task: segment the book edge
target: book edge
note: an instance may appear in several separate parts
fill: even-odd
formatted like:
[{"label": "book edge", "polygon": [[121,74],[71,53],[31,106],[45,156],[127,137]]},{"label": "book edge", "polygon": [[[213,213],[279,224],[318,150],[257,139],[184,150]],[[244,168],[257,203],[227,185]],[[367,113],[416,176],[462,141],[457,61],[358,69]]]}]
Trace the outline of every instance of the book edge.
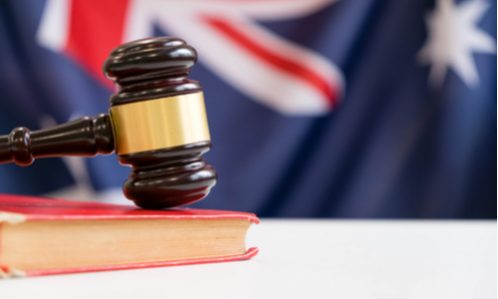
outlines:
[{"label": "book edge", "polygon": [[35,270],[24,271],[17,269],[10,269],[6,266],[0,267],[0,279],[3,278],[32,277],[50,275],[70,274],[94,272],[134,269],[138,269],[163,267],[191,265],[226,262],[248,260],[256,256],[259,251],[257,247],[251,247],[243,254],[224,256],[200,258],[186,259],[168,261],[156,262],[134,263],[119,265],[100,266],[92,267],[73,268],[61,269]]},{"label": "book edge", "polygon": [[17,213],[11,212],[0,211],[0,225],[3,223],[14,224],[18,224],[26,221],[27,219],[26,215],[24,214]]},{"label": "book edge", "polygon": [[[92,204],[97,207],[101,207],[112,210],[124,212],[120,214],[105,214],[105,212],[94,214],[81,214],[40,212],[34,213],[18,211],[2,210],[2,205],[0,204],[0,223],[5,222],[12,224],[20,223],[25,221],[48,220],[110,220],[155,219],[243,219],[255,224],[261,223],[255,213],[237,211],[223,210],[199,209],[193,209],[187,208],[174,210],[158,210],[160,211],[138,209],[123,205],[96,202],[74,201],[56,198],[57,199],[45,199],[52,205],[46,206],[47,209],[56,209],[57,207],[51,204],[58,203],[71,203],[75,205],[68,208],[85,210],[88,209],[88,204]],[[42,200],[43,197],[24,196],[4,194],[0,194],[0,203],[6,200],[12,202],[19,202],[23,203],[25,199],[37,201]],[[77,206],[78,203],[86,204],[80,207]],[[25,208],[30,208],[30,204],[25,204]],[[162,212],[170,212],[170,214],[162,214]],[[137,213],[132,212],[136,210],[141,211]]]},{"label": "book edge", "polygon": [[72,220],[151,220],[155,219],[162,220],[186,220],[184,219],[197,220],[232,219],[245,220],[254,224],[259,224],[260,220],[255,214],[251,213],[231,211],[205,210],[198,209],[194,210],[186,210],[192,212],[199,211],[216,212],[212,214],[154,214],[150,215],[146,214],[141,215],[139,214],[116,214],[87,215],[57,214],[59,215],[49,214],[25,214],[1,211],[0,212],[0,223],[18,224],[27,221],[40,221],[63,220],[71,221]]}]

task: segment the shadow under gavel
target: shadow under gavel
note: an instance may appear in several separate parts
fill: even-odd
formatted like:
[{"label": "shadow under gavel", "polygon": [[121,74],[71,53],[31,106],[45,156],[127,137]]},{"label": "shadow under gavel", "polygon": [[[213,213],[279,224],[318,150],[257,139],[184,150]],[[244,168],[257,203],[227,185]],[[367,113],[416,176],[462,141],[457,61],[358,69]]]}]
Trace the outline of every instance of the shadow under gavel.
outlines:
[{"label": "shadow under gavel", "polygon": [[119,90],[110,98],[111,107],[108,114],[104,114],[94,117],[85,117],[51,128],[33,132],[23,127],[16,128],[8,135],[0,136],[0,163],[13,162],[21,166],[28,166],[37,158],[67,156],[91,156],[116,152],[121,164],[132,166],[132,172],[123,187],[124,194],[142,208],[159,209],[189,204],[204,198],[216,182],[216,173],[212,167],[203,160],[202,155],[210,149],[211,144],[202,90],[198,82],[188,79],[190,68],[195,64],[197,57],[195,49],[180,39],[168,37],[158,37],[139,40],[124,44],[112,51],[104,65],[104,71],[107,77],[114,81]]}]

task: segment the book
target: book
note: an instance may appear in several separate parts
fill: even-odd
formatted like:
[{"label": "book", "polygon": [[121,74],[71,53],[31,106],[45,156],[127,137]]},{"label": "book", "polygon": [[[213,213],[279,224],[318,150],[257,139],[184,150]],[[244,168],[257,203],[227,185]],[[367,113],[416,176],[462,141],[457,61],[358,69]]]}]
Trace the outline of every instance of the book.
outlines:
[{"label": "book", "polygon": [[84,202],[11,195],[0,195],[0,277],[15,277],[126,269],[234,261],[249,259],[257,254],[257,248],[246,249],[245,236],[251,224],[260,222],[254,214],[241,212],[192,209],[146,210],[130,206],[88,202]]}]

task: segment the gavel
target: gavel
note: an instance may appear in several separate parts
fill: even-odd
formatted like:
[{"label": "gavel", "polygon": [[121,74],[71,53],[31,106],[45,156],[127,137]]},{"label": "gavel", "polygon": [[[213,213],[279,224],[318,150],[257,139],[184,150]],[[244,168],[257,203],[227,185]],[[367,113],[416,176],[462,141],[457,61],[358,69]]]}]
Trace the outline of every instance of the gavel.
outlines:
[{"label": "gavel", "polygon": [[112,51],[104,64],[104,74],[117,85],[117,92],[110,97],[110,109],[108,114],[103,114],[93,117],[85,117],[43,130],[31,131],[23,126],[13,129],[9,135],[0,136],[0,164],[13,162],[21,166],[27,166],[33,163],[35,158],[69,156],[91,156],[115,152],[118,156],[120,164],[132,166],[132,171],[123,187],[124,194],[138,206],[147,209],[158,209],[185,205],[204,199],[216,182],[217,176],[213,167],[205,162],[202,156],[210,149],[211,145],[202,89],[198,82],[188,79],[189,70],[196,63],[197,55],[196,50],[181,39],[170,37],[159,37],[138,40],[121,45]]}]

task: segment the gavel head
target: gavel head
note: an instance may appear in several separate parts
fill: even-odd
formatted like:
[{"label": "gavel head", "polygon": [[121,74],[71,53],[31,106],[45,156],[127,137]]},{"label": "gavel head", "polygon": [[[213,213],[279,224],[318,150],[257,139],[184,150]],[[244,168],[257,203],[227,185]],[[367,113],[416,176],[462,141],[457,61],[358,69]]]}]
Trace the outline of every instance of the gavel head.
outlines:
[{"label": "gavel head", "polygon": [[124,194],[139,206],[145,208],[163,208],[187,204],[200,200],[205,197],[216,182],[216,174],[213,168],[203,160],[202,155],[210,149],[210,138],[205,110],[202,90],[198,82],[188,79],[189,70],[197,60],[196,51],[182,40],[177,38],[161,37],[140,40],[121,45],[112,52],[104,64],[104,71],[107,77],[116,83],[118,90],[111,98],[110,116],[113,130],[115,149],[121,163],[132,166],[132,172],[124,186]]}]

